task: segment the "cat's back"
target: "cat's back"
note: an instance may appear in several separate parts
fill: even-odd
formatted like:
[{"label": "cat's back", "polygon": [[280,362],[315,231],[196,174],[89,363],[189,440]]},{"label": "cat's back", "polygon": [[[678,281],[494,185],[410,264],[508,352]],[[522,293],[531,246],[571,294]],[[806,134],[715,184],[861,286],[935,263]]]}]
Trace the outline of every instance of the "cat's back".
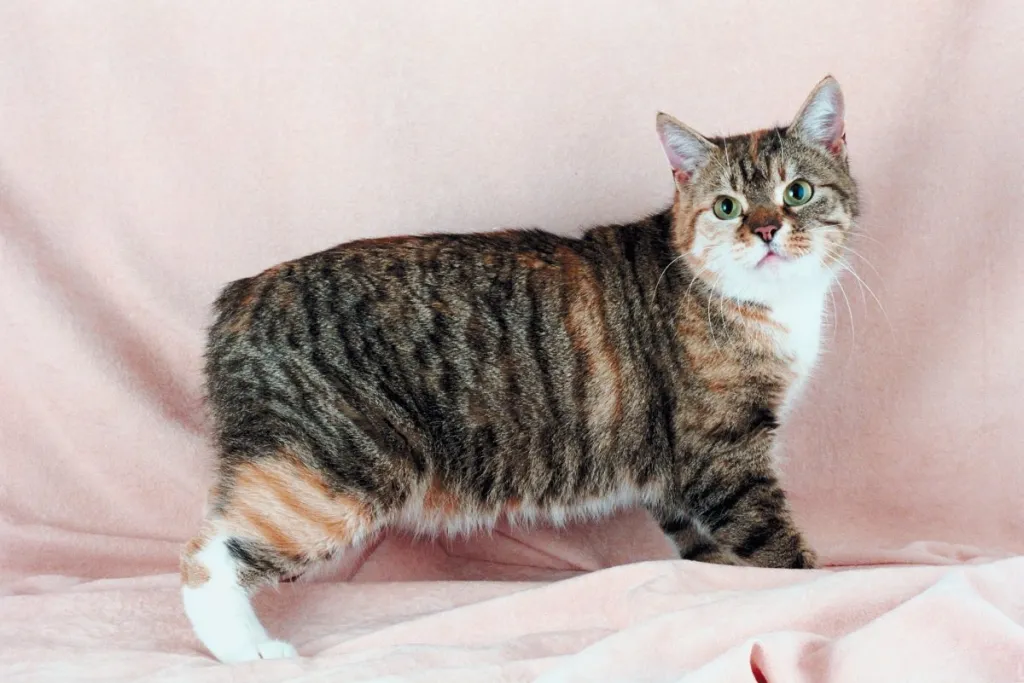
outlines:
[{"label": "cat's back", "polygon": [[282,433],[315,434],[325,453],[342,447],[335,433],[343,423],[354,436],[390,440],[396,431],[419,452],[430,452],[429,444],[439,433],[447,445],[470,454],[477,445],[462,442],[480,425],[488,425],[496,451],[550,447],[555,432],[586,421],[576,413],[590,373],[605,374],[618,367],[606,333],[600,285],[601,257],[592,235],[578,239],[535,230],[510,230],[490,233],[396,237],[351,242],[278,265],[227,286],[215,303],[216,320],[209,331],[206,358],[207,399],[225,451],[233,451],[236,440],[252,451],[255,443],[272,442]]},{"label": "cat's back", "polygon": [[353,241],[273,266],[254,276],[237,280],[226,286],[214,303],[215,322],[210,331],[211,342],[224,337],[241,338],[252,332],[258,337],[292,318],[311,318],[308,322],[351,314],[365,322],[369,315],[388,316],[395,322],[408,317],[421,317],[429,310],[450,313],[448,306],[488,299],[498,305],[509,302],[515,292],[534,286],[546,290],[564,275],[566,253],[585,258],[586,245],[577,239],[533,229],[520,229],[478,233],[388,237]]}]

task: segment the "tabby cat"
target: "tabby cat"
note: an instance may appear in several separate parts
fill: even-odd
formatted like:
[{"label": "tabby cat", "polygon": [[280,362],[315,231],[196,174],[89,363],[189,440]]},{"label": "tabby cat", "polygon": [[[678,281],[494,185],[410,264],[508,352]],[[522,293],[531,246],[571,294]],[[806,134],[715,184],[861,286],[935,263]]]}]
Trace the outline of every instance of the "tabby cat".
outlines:
[{"label": "tabby cat", "polygon": [[218,468],[204,524],[181,555],[184,607],[201,642],[223,662],[295,656],[295,648],[266,634],[249,601],[258,587],[296,575],[393,527],[424,533],[466,533],[499,521],[564,523],[639,504],[649,509],[686,559],[726,564],[795,568],[814,567],[816,558],[793,523],[771,456],[777,429],[818,355],[825,297],[837,273],[858,210],[857,189],[848,169],[841,88],[830,76],[816,86],[791,125],[725,138],[706,138],[664,113],[657,116],[657,130],[672,169],[676,192],[671,208],[633,223],[592,228],[577,238],[530,230],[397,237],[354,241],[282,264],[227,286],[217,300],[206,353],[207,394],[215,428]]}]

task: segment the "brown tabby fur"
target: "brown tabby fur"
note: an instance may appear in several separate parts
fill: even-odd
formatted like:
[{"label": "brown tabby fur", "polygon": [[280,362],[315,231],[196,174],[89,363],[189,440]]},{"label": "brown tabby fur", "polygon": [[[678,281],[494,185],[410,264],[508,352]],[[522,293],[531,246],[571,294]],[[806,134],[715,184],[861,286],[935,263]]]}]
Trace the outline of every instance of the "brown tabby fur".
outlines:
[{"label": "brown tabby fur", "polygon": [[[206,374],[220,466],[205,527],[182,554],[182,578],[187,587],[201,586],[210,576],[195,556],[215,533],[226,537],[244,587],[290,577],[391,527],[426,533],[473,531],[500,519],[567,521],[634,504],[648,507],[687,558],[720,563],[799,568],[815,566],[815,557],[794,525],[771,462],[775,433],[796,372],[773,340],[784,328],[765,306],[721,296],[700,274],[700,255],[680,259],[693,245],[698,225],[723,183],[752,202],[734,237],[739,246],[754,242],[754,228],[784,219],[797,223],[787,246],[795,255],[809,249],[809,230],[830,225],[837,254],[856,213],[856,193],[843,150],[821,149],[783,127],[724,139],[713,139],[714,161],[694,176],[676,170],[677,196],[671,208],[631,224],[596,227],[576,238],[529,230],[359,240],[298,259],[228,285],[216,303],[216,320],[209,333]],[[801,213],[770,201],[770,188],[794,166],[820,189],[821,199]]]}]

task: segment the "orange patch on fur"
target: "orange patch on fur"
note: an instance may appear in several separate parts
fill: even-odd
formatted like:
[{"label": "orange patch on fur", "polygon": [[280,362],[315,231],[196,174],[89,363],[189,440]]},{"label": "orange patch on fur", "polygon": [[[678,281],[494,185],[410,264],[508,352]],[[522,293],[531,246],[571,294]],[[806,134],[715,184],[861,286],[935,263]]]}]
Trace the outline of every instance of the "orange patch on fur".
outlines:
[{"label": "orange patch on fur", "polygon": [[787,249],[795,256],[806,256],[811,252],[812,242],[810,236],[804,232],[794,232],[790,234],[786,244]]},{"label": "orange patch on fur", "polygon": [[522,266],[534,270],[541,269],[548,266],[547,262],[535,253],[525,252],[516,254],[517,262]]},{"label": "orange patch on fur", "polygon": [[182,584],[190,588],[198,588],[210,580],[210,574],[208,568],[199,561],[196,556],[201,552],[208,542],[209,530],[205,527],[185,545],[180,558],[179,569]]},{"label": "orange patch on fur", "polygon": [[252,309],[257,297],[257,288],[255,280],[250,280],[248,284],[248,290],[235,311],[233,316],[227,328],[233,333],[240,334],[248,331],[251,325],[252,319]]},{"label": "orange patch on fur", "polygon": [[459,512],[462,507],[461,501],[457,495],[445,487],[441,481],[435,476],[431,481],[427,489],[422,505],[425,512],[430,512],[439,513],[446,516],[450,516]]},{"label": "orange patch on fur", "polygon": [[225,508],[224,516],[232,532],[264,542],[286,557],[294,557],[336,546],[345,546],[372,528],[373,518],[367,506],[354,497],[331,490],[322,477],[290,454],[284,453],[275,457],[244,463],[237,468]]},{"label": "orange patch on fur", "polygon": [[283,268],[287,264],[281,263],[268,268],[262,272],[259,276],[260,279],[269,279],[275,277]]},{"label": "orange patch on fur", "polygon": [[729,309],[745,321],[774,327],[779,330],[785,332],[789,330],[786,327],[771,318],[766,311],[758,307],[743,303],[738,303],[731,301],[726,301],[725,304]]},{"label": "orange patch on fur", "polygon": [[251,315],[248,311],[244,311],[232,320],[229,326],[229,330],[233,333],[239,334],[248,331],[251,324]]},{"label": "orange patch on fur", "polygon": [[756,131],[750,135],[750,159],[752,163],[756,163],[758,155],[760,141],[765,131]]},{"label": "orange patch on fur", "polygon": [[[717,323],[713,328],[709,326],[706,306],[694,298],[686,302],[684,309],[677,322],[677,329],[681,338],[685,339],[684,352],[688,364],[696,376],[701,378],[710,391],[717,393],[725,393],[743,386],[747,371],[744,367],[746,350],[741,350],[743,346],[749,347],[762,345],[750,334],[742,334],[743,330],[736,326],[723,326]],[[728,301],[720,301],[721,306],[730,306]],[[738,349],[737,342],[741,345]]]},{"label": "orange patch on fur", "polygon": [[180,565],[181,580],[183,585],[193,589],[200,587],[210,580],[210,575],[209,571],[204,565],[193,558],[183,558]]},{"label": "orange patch on fur", "polygon": [[360,239],[339,245],[332,250],[335,251],[349,251],[361,248],[394,245],[409,245],[424,241],[422,237],[411,235],[393,235]]},{"label": "orange patch on fur", "polygon": [[585,356],[590,380],[587,384],[588,419],[595,428],[604,428],[612,421],[620,419],[622,414],[622,381],[620,360],[608,337],[598,285],[589,269],[576,254],[567,249],[559,249],[559,255],[565,268],[571,297],[566,318],[566,329],[576,350]]},{"label": "orange patch on fur", "polygon": [[699,209],[683,203],[681,195],[677,190],[673,203],[672,213],[675,229],[672,236],[673,247],[681,254],[688,254],[692,248],[696,233],[696,224],[699,216],[711,208]]}]

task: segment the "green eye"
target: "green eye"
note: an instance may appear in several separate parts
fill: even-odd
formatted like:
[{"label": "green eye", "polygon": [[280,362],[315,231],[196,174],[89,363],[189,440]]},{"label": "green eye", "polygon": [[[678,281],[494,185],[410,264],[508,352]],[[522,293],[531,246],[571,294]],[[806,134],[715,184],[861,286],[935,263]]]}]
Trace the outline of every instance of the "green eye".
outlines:
[{"label": "green eye", "polygon": [[740,205],[739,201],[726,195],[722,195],[717,198],[713,206],[713,211],[716,217],[721,220],[729,220],[740,216]]},{"label": "green eye", "polygon": [[813,186],[808,182],[802,179],[794,181],[787,186],[784,193],[784,203],[789,206],[800,206],[806,204],[813,196]]}]

